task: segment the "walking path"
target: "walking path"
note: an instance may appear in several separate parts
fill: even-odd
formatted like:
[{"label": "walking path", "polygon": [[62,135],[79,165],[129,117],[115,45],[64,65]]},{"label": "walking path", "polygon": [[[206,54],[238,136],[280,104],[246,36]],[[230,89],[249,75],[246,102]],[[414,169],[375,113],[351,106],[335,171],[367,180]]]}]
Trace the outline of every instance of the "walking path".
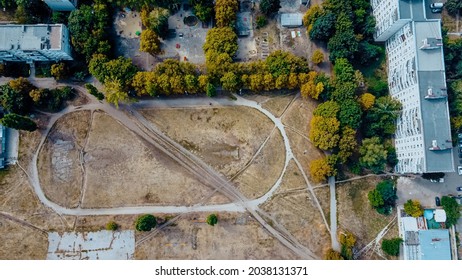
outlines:
[{"label": "walking path", "polygon": [[336,205],[337,205],[335,189],[335,176],[331,176],[328,178],[328,182],[330,190],[330,213],[331,237],[332,249],[333,249],[339,252],[341,248],[339,243],[337,239],[337,209]]}]

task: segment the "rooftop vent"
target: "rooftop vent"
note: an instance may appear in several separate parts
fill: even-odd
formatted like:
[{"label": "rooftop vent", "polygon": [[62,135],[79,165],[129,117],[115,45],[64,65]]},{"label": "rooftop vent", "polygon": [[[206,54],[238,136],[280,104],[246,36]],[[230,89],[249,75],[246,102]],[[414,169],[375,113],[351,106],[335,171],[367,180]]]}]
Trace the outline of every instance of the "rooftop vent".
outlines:
[{"label": "rooftop vent", "polygon": [[419,48],[423,50],[428,50],[440,48],[443,44],[442,43],[442,39],[432,38],[427,38],[423,40],[422,39],[423,45]]}]

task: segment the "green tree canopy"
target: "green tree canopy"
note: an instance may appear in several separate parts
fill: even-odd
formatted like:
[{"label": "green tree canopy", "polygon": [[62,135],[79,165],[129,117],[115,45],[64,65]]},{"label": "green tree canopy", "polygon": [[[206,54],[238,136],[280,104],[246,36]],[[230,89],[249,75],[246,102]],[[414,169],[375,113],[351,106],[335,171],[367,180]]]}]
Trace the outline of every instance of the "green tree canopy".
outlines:
[{"label": "green tree canopy", "polygon": [[404,209],[405,213],[413,217],[417,217],[416,218],[423,215],[423,209],[419,201],[417,200],[413,200],[409,199],[404,205]]},{"label": "green tree canopy", "polygon": [[352,99],[347,99],[340,103],[340,110],[338,116],[341,126],[347,126],[352,128],[355,129],[359,128],[359,127],[361,123],[362,111],[360,105],[356,100]]},{"label": "green tree canopy", "polygon": [[400,244],[404,241],[400,238],[395,238],[391,239],[383,239],[382,242],[381,247],[383,251],[387,254],[391,256],[399,256],[400,248]]},{"label": "green tree canopy", "polygon": [[376,188],[368,193],[368,198],[370,202],[372,207],[376,209],[378,213],[388,215],[392,212],[392,208],[394,207],[397,198],[396,191],[393,181],[389,180],[384,180],[377,184]]},{"label": "green tree canopy", "polygon": [[206,40],[203,46],[204,53],[211,51],[219,54],[223,53],[227,53],[230,57],[234,56],[238,49],[237,36],[233,29],[229,27],[223,27],[221,28],[213,28],[208,31],[206,36]]},{"label": "green tree canopy", "polygon": [[5,115],[4,116],[1,120],[1,124],[6,127],[12,128],[17,130],[34,131],[38,128],[35,122],[29,118],[14,113],[10,113]]},{"label": "green tree canopy", "polygon": [[394,99],[390,96],[384,96],[376,99],[375,103],[367,112],[363,121],[363,127],[362,131],[366,137],[372,137],[376,136],[381,137],[386,137],[395,133],[396,127],[395,123],[397,118],[400,114],[402,109],[402,105],[398,100]]},{"label": "green tree canopy", "polygon": [[340,122],[335,118],[325,118],[321,116],[314,116],[310,123],[310,128],[309,137],[315,146],[321,149],[325,150],[329,150],[337,146],[338,142],[340,138],[339,134]]},{"label": "green tree canopy", "polygon": [[446,213],[447,218],[446,222],[446,226],[449,228],[451,226],[456,224],[461,215],[460,213],[459,206],[457,202],[454,198],[446,196],[443,196],[441,200],[441,204]]},{"label": "green tree canopy", "polygon": [[234,27],[236,19],[236,14],[238,10],[239,6],[239,4],[238,0],[216,0],[215,7],[215,16],[217,27]]},{"label": "green tree canopy", "polygon": [[326,101],[317,106],[313,113],[316,116],[321,116],[327,118],[336,118],[338,113],[340,110],[340,105],[335,101]]},{"label": "green tree canopy", "polygon": [[278,12],[281,7],[280,4],[280,0],[261,0],[260,3],[260,9],[262,13],[266,15],[270,15],[274,13]]},{"label": "green tree canopy", "polygon": [[156,217],[150,214],[146,214],[138,217],[135,223],[135,226],[136,230],[141,231],[149,231],[157,225],[157,221]]},{"label": "green tree canopy", "polygon": [[149,29],[145,29],[141,34],[140,39],[140,51],[146,52],[152,55],[156,55],[161,53],[161,43],[157,34],[153,31]]},{"label": "green tree canopy", "polygon": [[378,173],[384,170],[387,157],[387,151],[382,143],[378,137],[374,137],[372,138],[368,138],[364,139],[360,148],[360,163],[364,168],[371,169],[374,173]]},{"label": "green tree canopy", "polygon": [[207,224],[212,225],[210,226],[215,226],[213,225],[217,224],[218,220],[218,218],[216,214],[209,214],[211,215],[207,216],[206,220]]},{"label": "green tree canopy", "polygon": [[159,7],[156,7],[151,10],[145,5],[141,11],[141,16],[142,24],[147,28],[155,32],[159,36],[165,38],[168,33],[168,19],[170,15],[170,11],[167,9]]}]

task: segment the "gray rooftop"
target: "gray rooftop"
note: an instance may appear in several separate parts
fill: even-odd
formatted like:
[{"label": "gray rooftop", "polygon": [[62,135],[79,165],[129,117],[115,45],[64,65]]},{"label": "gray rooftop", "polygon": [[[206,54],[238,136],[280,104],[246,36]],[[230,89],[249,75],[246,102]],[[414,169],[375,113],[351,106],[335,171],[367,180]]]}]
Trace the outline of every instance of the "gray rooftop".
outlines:
[{"label": "gray rooftop", "polygon": [[[416,43],[418,80],[420,93],[423,131],[424,135],[425,155],[425,163],[424,172],[454,172],[450,125],[445,72],[442,45],[440,40],[441,36],[440,21],[427,21],[425,22],[414,22]],[[429,147],[438,147],[430,151]]]},{"label": "gray rooftop", "polygon": [[302,19],[303,17],[301,13],[284,13],[282,14],[281,15],[281,25],[287,27],[298,27],[303,25]]},{"label": "gray rooftop", "polygon": [[11,25],[0,25],[0,50],[31,50],[54,49],[61,49],[61,37],[62,25],[55,24],[53,25]]}]

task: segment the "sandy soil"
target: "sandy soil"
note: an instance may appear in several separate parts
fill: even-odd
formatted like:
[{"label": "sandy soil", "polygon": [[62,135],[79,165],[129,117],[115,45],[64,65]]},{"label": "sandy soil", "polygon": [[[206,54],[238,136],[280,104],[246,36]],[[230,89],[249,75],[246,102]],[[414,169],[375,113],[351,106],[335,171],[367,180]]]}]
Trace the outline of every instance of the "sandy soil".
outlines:
[{"label": "sandy soil", "polygon": [[72,208],[79,206],[83,181],[83,172],[80,154],[85,144],[85,140],[88,132],[91,121],[91,111],[80,111],[68,114],[56,122],[43,147],[39,157],[39,165],[40,183],[45,194],[49,199],[65,207]]},{"label": "sandy soil", "polygon": [[[95,113],[91,131],[85,151],[85,165],[87,172],[87,186],[83,201],[83,207],[108,207],[138,205],[190,205],[198,202],[212,191],[203,185],[174,161],[152,147],[147,146],[132,133],[104,113]],[[209,202],[225,202],[224,197],[216,196]]]},{"label": "sandy soil", "polygon": [[348,183],[338,184],[336,190],[339,231],[344,230],[351,231],[357,238],[358,248],[361,248],[367,244],[376,237],[379,232],[393,219],[395,212],[388,216],[380,215],[371,207],[367,197],[368,192],[375,188],[376,184],[382,179],[374,178],[367,178]]},{"label": "sandy soil", "polygon": [[141,111],[144,116],[149,120],[153,122],[167,135],[195,154],[199,155],[205,162],[229,178],[233,176],[246,165],[272,130],[274,126],[268,118],[256,110],[244,107],[223,107],[221,108],[210,108],[192,109],[188,108],[180,109],[167,109],[145,110]]},{"label": "sandy soil", "polygon": [[243,172],[238,175],[234,181],[236,182],[241,193],[248,198],[257,198],[265,194],[275,183],[280,176],[284,166],[285,160],[285,153],[283,139],[280,133],[277,129],[274,129],[268,141],[249,166]]},{"label": "sandy soil", "polygon": [[[320,256],[330,247],[330,236],[319,212],[307,190],[301,191],[284,191],[274,195],[270,200],[263,204],[262,208],[272,216],[276,221],[280,223],[299,240],[299,242],[311,250],[316,254]],[[290,189],[292,184],[295,189],[300,181],[300,175],[295,175],[294,172],[285,174],[282,185],[284,189]]]},{"label": "sandy soil", "polygon": [[[206,214],[191,214],[186,216],[173,226],[167,227],[160,231],[159,233],[137,247],[135,254],[135,259],[231,259],[298,259],[288,249],[275,240],[256,222],[246,214],[240,214],[218,213],[218,224],[212,227],[205,223]],[[137,233],[137,239],[145,235],[141,233]]]}]

